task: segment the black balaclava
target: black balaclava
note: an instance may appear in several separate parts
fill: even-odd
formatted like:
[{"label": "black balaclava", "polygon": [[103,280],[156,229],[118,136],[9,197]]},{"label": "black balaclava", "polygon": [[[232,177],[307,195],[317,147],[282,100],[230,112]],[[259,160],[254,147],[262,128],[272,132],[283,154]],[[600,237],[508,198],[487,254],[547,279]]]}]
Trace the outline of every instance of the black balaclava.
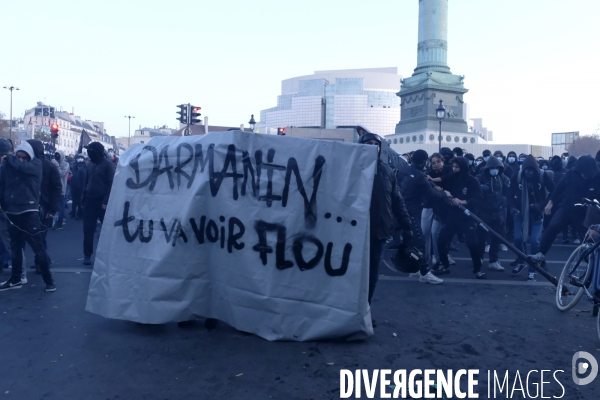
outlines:
[{"label": "black balaclava", "polygon": [[551,158],[550,164],[550,168],[554,171],[560,171],[563,169],[563,165],[562,160],[560,156],[556,155]]},{"label": "black balaclava", "polygon": [[411,157],[411,165],[420,171],[422,171],[425,167],[426,163],[428,159],[428,155],[426,151],[419,149],[414,152]]},{"label": "black balaclava", "polygon": [[530,181],[535,178],[539,176],[539,166],[537,161],[532,155],[528,155],[525,159],[522,166],[522,173],[525,178]]},{"label": "black balaclava", "polygon": [[451,149],[446,147],[444,147],[440,149],[440,154],[443,156],[445,165],[446,164],[449,164],[452,159],[454,156],[454,155]]},{"label": "black balaclava", "polygon": [[598,171],[598,166],[594,158],[590,156],[583,156],[578,159],[573,168],[578,173],[587,175],[589,179],[589,177],[593,177],[598,174],[599,170]]}]

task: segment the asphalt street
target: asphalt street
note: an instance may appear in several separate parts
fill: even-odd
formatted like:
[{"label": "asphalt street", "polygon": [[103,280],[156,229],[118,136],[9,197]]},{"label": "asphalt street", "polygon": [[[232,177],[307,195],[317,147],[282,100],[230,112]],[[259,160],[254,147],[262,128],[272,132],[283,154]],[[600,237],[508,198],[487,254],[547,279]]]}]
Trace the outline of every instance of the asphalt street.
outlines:
[{"label": "asphalt street", "polygon": [[[600,343],[589,303],[584,299],[570,312],[562,313],[555,307],[553,287],[541,278],[536,282],[526,282],[526,273],[513,277],[507,264],[515,258],[508,252],[500,253],[506,272],[489,272],[485,261],[486,281],[474,280],[465,245],[452,253],[457,263],[443,285],[435,286],[420,283],[390,268],[389,254],[384,265],[372,306],[373,318],[378,321],[374,337],[362,342],[331,341],[306,343],[272,342],[240,332],[222,323],[209,332],[201,321],[183,329],[174,324],[150,326],[105,319],[84,311],[91,269],[82,265],[82,223],[69,219],[65,230],[49,232],[48,241],[58,290],[52,294],[44,292],[41,277],[32,273],[23,288],[0,293],[0,398],[17,399],[340,399],[340,369],[377,369],[480,369],[478,392],[481,398],[487,398],[488,371],[509,372],[511,386],[518,370],[523,378],[532,370],[564,370],[556,376],[564,387],[565,399],[596,399],[600,397],[600,378],[588,386],[576,386],[571,377],[571,360],[576,351],[587,351],[600,360]],[[557,276],[574,245],[555,245],[548,257],[548,271]],[[560,396],[563,389],[547,374],[544,396]],[[539,383],[540,377],[535,375],[531,380]],[[518,391],[513,398],[523,398]],[[1,277],[9,277],[5,269]]]}]

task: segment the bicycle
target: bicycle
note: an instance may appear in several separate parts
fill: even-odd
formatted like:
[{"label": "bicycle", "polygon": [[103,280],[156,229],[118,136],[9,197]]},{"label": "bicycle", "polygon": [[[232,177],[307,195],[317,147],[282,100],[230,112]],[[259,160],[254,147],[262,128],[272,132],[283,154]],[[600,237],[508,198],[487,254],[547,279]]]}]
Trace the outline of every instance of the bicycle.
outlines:
[{"label": "bicycle", "polygon": [[[592,285],[594,268],[596,262],[600,256],[600,250],[597,254],[596,250],[600,247],[600,232],[593,235],[588,231],[581,245],[575,249],[565,264],[558,281],[556,293],[556,304],[559,310],[563,311],[567,311],[573,308],[585,294],[587,298],[593,305],[593,316],[597,318],[597,330],[600,339],[600,297],[589,291]],[[583,204],[575,204],[580,207],[587,206],[593,206],[600,209],[600,202],[596,200],[583,199]],[[596,291],[595,287],[592,291]]]}]

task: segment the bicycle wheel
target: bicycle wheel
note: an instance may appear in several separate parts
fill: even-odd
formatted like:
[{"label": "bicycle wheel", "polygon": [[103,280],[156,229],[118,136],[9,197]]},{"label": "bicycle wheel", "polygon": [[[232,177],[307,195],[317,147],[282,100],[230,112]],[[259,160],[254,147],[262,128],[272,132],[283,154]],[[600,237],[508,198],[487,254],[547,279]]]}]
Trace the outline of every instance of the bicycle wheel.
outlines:
[{"label": "bicycle wheel", "polygon": [[556,293],[556,304],[559,310],[563,311],[567,311],[575,306],[584,294],[584,288],[579,286],[575,285],[573,281],[581,282],[585,282],[589,268],[590,255],[584,257],[586,251],[590,248],[590,244],[584,243],[575,249],[565,264],[558,281]]}]

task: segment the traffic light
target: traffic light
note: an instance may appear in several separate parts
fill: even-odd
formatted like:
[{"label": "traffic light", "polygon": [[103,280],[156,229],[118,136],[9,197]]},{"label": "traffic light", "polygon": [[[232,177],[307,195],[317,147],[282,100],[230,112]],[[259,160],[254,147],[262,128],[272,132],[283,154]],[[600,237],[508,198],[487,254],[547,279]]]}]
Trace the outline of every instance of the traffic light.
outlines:
[{"label": "traffic light", "polygon": [[278,128],[277,133],[277,135],[285,135],[286,128]]},{"label": "traffic light", "polygon": [[54,140],[55,139],[58,137],[59,127],[57,123],[52,123],[50,127],[51,132],[51,136]]},{"label": "traffic light", "polygon": [[200,123],[201,121],[199,117],[201,116],[201,107],[191,106],[190,107],[190,125],[194,125]]},{"label": "traffic light", "polygon": [[54,107],[50,107],[49,110],[49,117],[52,119],[56,118],[55,117],[55,109]]},{"label": "traffic light", "polygon": [[180,115],[181,116],[176,119],[182,124],[187,125],[189,124],[189,110],[188,112],[189,105],[182,104],[177,106],[177,107],[181,110],[176,113]]}]

